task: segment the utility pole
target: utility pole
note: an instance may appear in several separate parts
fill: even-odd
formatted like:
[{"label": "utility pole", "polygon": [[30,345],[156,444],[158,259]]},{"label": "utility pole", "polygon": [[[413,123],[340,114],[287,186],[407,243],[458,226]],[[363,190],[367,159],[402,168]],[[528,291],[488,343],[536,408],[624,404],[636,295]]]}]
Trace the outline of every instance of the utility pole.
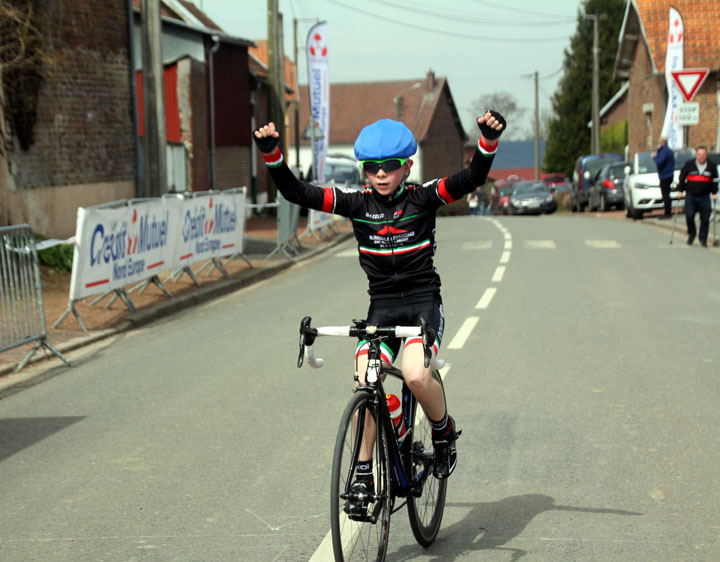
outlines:
[{"label": "utility pole", "polygon": [[[277,129],[280,134],[281,150],[284,142],[287,147],[287,140],[285,136],[285,106],[284,77],[284,55],[282,47],[282,18],[278,6],[278,0],[268,0],[268,77],[269,81],[268,96],[268,120],[275,123]],[[270,201],[275,201],[276,187],[270,178],[268,184],[268,197]]]},{"label": "utility pole", "polygon": [[598,24],[599,16],[596,14],[590,16],[593,20],[593,64],[592,87],[592,127],[591,150],[592,155],[601,153],[601,145],[599,125],[599,33]]},{"label": "utility pole", "polygon": [[534,72],[535,98],[535,115],[534,126],[535,148],[535,180],[540,180],[540,144],[539,121],[539,116],[538,73],[537,71]]},{"label": "utility pole", "polygon": [[142,5],[142,45],[143,91],[144,143],[142,186],[140,196],[145,197],[158,197],[167,191],[166,144],[165,111],[164,107],[161,29],[160,0],[143,0]]},{"label": "utility pole", "polygon": [[[299,110],[300,98],[299,91],[296,92],[297,102],[294,109],[294,121],[295,139],[294,139],[296,151],[296,167],[299,172],[300,168],[300,142],[299,119]],[[298,18],[293,18],[293,31],[294,53],[295,77],[295,82],[296,88],[298,82],[297,78],[298,68],[298,49],[297,34]]]}]

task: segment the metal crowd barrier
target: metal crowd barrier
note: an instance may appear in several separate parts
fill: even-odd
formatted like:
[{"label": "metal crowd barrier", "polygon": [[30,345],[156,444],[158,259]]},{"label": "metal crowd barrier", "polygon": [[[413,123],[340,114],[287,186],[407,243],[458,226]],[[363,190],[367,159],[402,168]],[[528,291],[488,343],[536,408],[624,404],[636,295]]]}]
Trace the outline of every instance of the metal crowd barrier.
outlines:
[{"label": "metal crowd barrier", "polygon": [[68,359],[48,341],[42,294],[38,259],[34,234],[27,224],[0,228],[0,353],[19,346],[35,342],[36,344],[18,365],[16,371],[22,369],[30,360],[36,351],[42,347],[47,348],[70,366]]}]

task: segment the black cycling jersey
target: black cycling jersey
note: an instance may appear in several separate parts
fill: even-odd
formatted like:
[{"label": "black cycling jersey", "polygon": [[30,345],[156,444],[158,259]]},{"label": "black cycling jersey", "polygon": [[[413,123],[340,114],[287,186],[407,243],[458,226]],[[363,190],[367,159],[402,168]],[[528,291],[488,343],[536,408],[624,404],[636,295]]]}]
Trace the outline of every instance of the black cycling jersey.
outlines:
[{"label": "black cycling jersey", "polygon": [[390,197],[381,196],[368,185],[360,191],[343,189],[338,187],[319,187],[298,180],[285,164],[279,149],[263,155],[275,184],[288,201],[320,211],[337,214],[351,219],[358,246],[360,264],[368,277],[370,298],[403,296],[427,292],[439,292],[441,282],[433,263],[435,248],[436,211],[441,206],[457,201],[486,182],[497,146],[487,147],[481,139],[469,167],[454,175],[430,181],[422,185],[403,185]]}]

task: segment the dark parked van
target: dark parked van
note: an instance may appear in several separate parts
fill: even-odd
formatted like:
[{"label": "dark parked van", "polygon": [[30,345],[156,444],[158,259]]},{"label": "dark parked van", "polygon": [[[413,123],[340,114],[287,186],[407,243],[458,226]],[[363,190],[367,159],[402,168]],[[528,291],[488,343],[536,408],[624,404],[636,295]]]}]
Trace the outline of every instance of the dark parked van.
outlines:
[{"label": "dark parked van", "polygon": [[585,155],[577,158],[573,171],[571,197],[571,207],[573,211],[582,212],[588,204],[588,199],[590,187],[593,179],[602,166],[610,162],[617,161],[623,162],[624,158],[621,154],[613,153],[607,153],[605,154]]}]

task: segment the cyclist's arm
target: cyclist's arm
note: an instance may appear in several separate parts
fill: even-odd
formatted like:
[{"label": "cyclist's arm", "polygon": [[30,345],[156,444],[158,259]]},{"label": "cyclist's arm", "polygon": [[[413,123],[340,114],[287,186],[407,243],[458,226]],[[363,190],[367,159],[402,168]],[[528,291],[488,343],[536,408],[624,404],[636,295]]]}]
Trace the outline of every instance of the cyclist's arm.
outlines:
[{"label": "cyclist's arm", "polygon": [[345,192],[335,187],[319,187],[306,182],[299,181],[285,163],[283,155],[278,146],[271,152],[262,154],[270,175],[285,199],[293,203],[320,211],[349,217],[353,204],[353,194]]},{"label": "cyclist's arm", "polygon": [[455,174],[424,185],[434,185],[437,196],[443,203],[448,204],[458,200],[485,183],[498,147],[498,141],[487,141],[482,135],[478,142],[477,149],[468,167]]}]

